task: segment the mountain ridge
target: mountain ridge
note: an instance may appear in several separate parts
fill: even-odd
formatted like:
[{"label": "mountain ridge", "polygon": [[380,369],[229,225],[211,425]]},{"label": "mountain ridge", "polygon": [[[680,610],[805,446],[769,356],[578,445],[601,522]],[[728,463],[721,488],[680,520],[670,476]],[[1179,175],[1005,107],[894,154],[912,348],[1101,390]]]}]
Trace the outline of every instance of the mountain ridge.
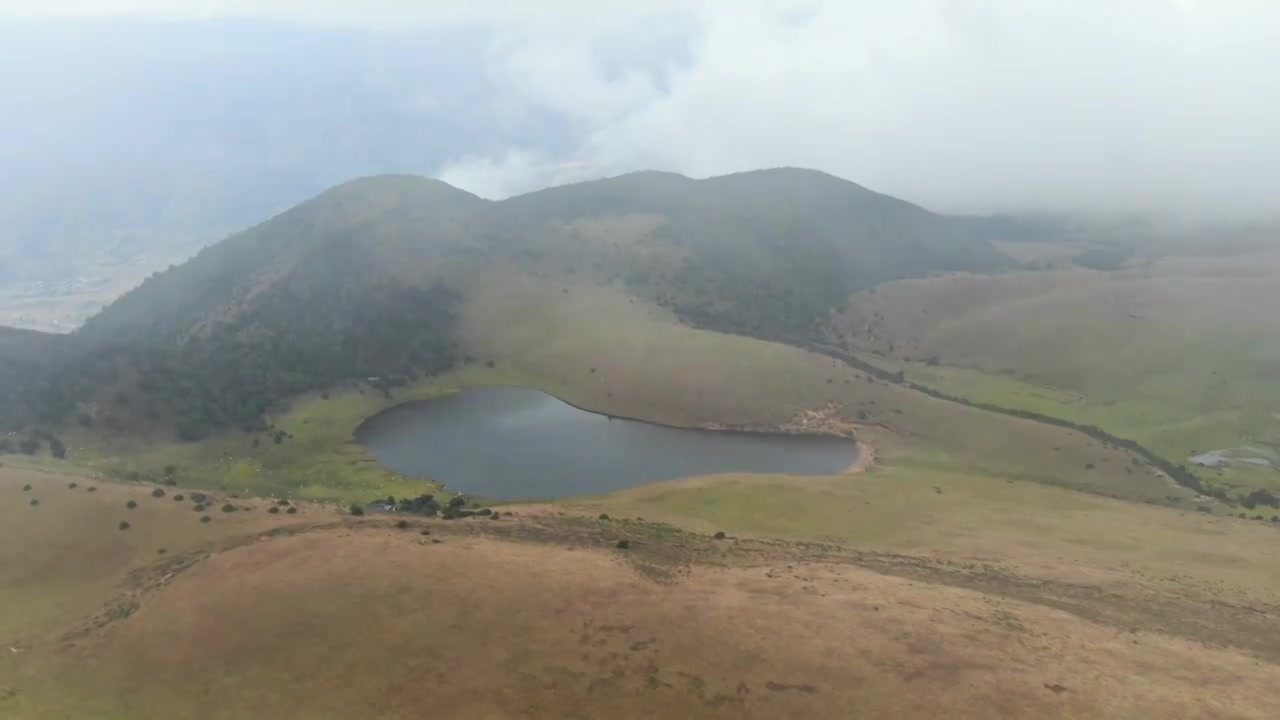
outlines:
[{"label": "mountain ridge", "polygon": [[891,279],[943,271],[991,272],[1009,266],[972,219],[949,218],[818,171],[778,168],[696,180],[668,173],[644,172],[547,189],[499,201],[488,201],[436,179],[410,175],[376,175],[352,179],[201,251],[189,261],[156,274],[89,320],[68,342],[88,362],[129,366],[153,417],[176,416],[181,436],[193,439],[221,426],[252,426],[270,404],[296,393],[328,386],[349,377],[414,375],[448,368],[455,360],[454,322],[462,293],[497,267],[546,277],[613,285],[667,308],[693,326],[774,340],[799,341],[855,291]]}]

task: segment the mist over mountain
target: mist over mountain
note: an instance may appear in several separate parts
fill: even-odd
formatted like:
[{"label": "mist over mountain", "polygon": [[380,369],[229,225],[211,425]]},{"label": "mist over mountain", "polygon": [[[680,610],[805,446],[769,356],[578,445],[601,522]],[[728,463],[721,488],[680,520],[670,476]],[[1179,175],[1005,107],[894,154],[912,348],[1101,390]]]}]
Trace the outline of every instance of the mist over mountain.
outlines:
[{"label": "mist over mountain", "polygon": [[[454,327],[464,296],[480,282],[505,272],[620,288],[669,308],[690,325],[771,339],[800,340],[817,337],[819,323],[852,293],[886,280],[943,271],[993,271],[1013,263],[990,244],[991,230],[973,218],[945,217],[821,172],[779,168],[697,181],[670,173],[644,172],[550,189],[494,203],[435,180],[408,175],[374,176],[345,183],[204,250],[190,261],[154,276],[98,314],[62,345],[64,362],[80,371],[45,373],[37,362],[8,378],[13,394],[24,382],[46,394],[41,416],[68,412],[72,404],[114,386],[126,394],[138,391],[146,422],[175,422],[180,436],[193,439],[225,426],[253,427],[273,403],[301,392],[364,377],[411,377],[446,369],[458,361]],[[41,403],[25,399],[19,416]]]},{"label": "mist over mountain", "polygon": [[460,152],[486,152],[516,141],[554,149],[567,131],[557,117],[532,110],[503,113],[484,73],[485,31],[391,33],[298,27],[284,24],[226,20],[206,22],[103,21],[65,25],[0,25],[0,92],[8,109],[0,120],[0,272],[10,280],[62,277],[98,258],[125,259],[159,249],[198,248],[353,177],[392,171],[428,172]]},{"label": "mist over mountain", "polygon": [[[1274,8],[1253,3],[1144,2],[1115,11],[1111,3],[962,7],[943,2],[783,3],[737,7],[701,0],[609,8],[557,1],[528,6],[503,2],[430,8],[382,2],[356,12],[329,4],[135,2],[0,4],[0,137],[0,283],[47,279],[175,248],[194,249],[355,176],[395,172],[431,175],[488,198],[506,197],[553,185],[657,168],[702,178],[775,165],[815,167],[946,212],[1077,211],[1273,219],[1275,144],[1266,141],[1280,117],[1269,53],[1280,41]],[[1110,13],[1107,29],[1082,19]]]}]

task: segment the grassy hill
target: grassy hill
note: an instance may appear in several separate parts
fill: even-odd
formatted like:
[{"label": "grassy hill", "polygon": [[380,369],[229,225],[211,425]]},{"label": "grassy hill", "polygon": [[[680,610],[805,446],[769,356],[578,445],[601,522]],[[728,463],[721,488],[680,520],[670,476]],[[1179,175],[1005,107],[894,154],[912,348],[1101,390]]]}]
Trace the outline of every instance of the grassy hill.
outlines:
[{"label": "grassy hill", "polygon": [[[540,388],[585,408],[680,426],[725,426],[774,427],[809,423],[816,430],[847,422],[877,454],[882,467],[897,467],[924,480],[938,472],[1032,481],[1145,501],[1189,505],[1193,496],[1129,453],[1073,431],[968,408],[880,381],[834,360],[787,345],[688,327],[669,311],[634,298],[618,288],[585,283],[567,286],[522,273],[493,274],[461,297],[457,322],[458,353],[475,359],[455,369],[381,391],[361,383],[294,398],[267,414],[268,432],[223,431],[197,443],[179,442],[163,432],[102,435],[96,428],[71,430],[66,437],[73,460],[124,476],[162,477],[166,466],[179,466],[181,482],[253,494],[351,501],[389,494],[403,495],[413,485],[377,467],[352,436],[361,421],[385,407],[471,385],[505,383]],[[282,443],[272,441],[276,432],[287,436]]]},{"label": "grassy hill", "polygon": [[[910,380],[974,400],[1035,411],[1093,425],[1145,444],[1177,464],[1210,450],[1255,448],[1236,454],[1271,460],[1280,467],[1274,444],[1280,441],[1280,343],[1280,322],[1273,310],[1280,302],[1280,256],[1269,250],[1228,255],[1169,257],[1137,269],[1106,273],[1087,271],[1009,274],[990,277],[963,275],[894,282],[856,295],[831,321],[831,337],[851,349],[866,352],[890,369],[903,369]],[[1239,496],[1256,487],[1280,487],[1280,473],[1273,468],[1237,461],[1201,474]]]},{"label": "grassy hill", "polygon": [[[423,178],[381,177],[351,182],[231,239],[150,280],[71,337],[0,332],[7,393],[45,387],[10,421],[57,434],[68,456],[0,456],[0,715],[18,720],[461,717],[632,717],[1269,718],[1280,712],[1271,689],[1280,678],[1277,518],[1228,518],[1226,504],[1198,499],[1130,451],[1078,431],[942,400],[783,340],[817,337],[835,304],[834,338],[895,371],[1032,386],[1031,381],[960,364],[946,344],[914,335],[918,316],[994,314],[1015,298],[1042,320],[1027,275],[894,277],[1003,267],[978,221],[946,219],[818,173],[784,170],[699,181],[648,172],[491,203]],[[866,461],[858,470],[826,477],[732,474],[655,484],[600,497],[495,507],[500,516],[455,520],[349,515],[346,503],[440,489],[381,469],[352,436],[361,421],[388,406],[473,385],[507,383],[542,389],[584,408],[680,426],[840,431],[857,435]],[[1219,270],[1259,299],[1270,297],[1251,262]],[[1016,358],[1021,343],[987,329],[988,352]],[[1082,272],[1034,275],[1050,288],[1096,275]],[[981,280],[1016,289],[989,303],[990,289],[952,290]],[[1118,285],[1151,268],[1098,276]],[[875,345],[893,328],[893,348]]]},{"label": "grassy hill", "polygon": [[[939,488],[906,488],[912,510],[902,515],[901,477],[872,475],[870,485],[738,476],[663,484],[573,506],[510,506],[499,520],[412,520],[401,529],[388,517],[351,518],[325,506],[294,502],[297,514],[268,514],[269,503],[214,494],[202,514],[180,487],[154,498],[153,486],[3,468],[0,479],[0,712],[13,719],[396,718],[429,711],[437,717],[651,717],[655,715],[737,718],[841,717],[1060,718],[1134,717],[1265,718],[1280,710],[1269,689],[1280,677],[1280,649],[1268,629],[1277,621],[1274,530],[1241,521],[1130,504],[1022,482],[931,479]],[[820,511],[808,532],[786,539],[735,529],[722,541],[696,526],[724,528],[720,505],[754,483],[786,488],[778,497]],[[758,525],[795,507],[738,507],[732,521]]]},{"label": "grassy hill", "polygon": [[890,278],[947,269],[997,269],[1005,260],[969,221],[949,219],[821,173],[783,168],[699,181],[667,174],[641,173],[549,190],[497,203],[485,201],[434,180],[409,176],[378,176],[347,183],[204,251],[188,262],[152,277],[85,324],[64,353],[76,369],[42,381],[71,388],[70,375],[91,373],[108,379],[75,396],[130,429],[172,426],[183,439],[196,440],[225,427],[262,430],[262,414],[285,397],[371,376],[396,385],[455,365],[457,296],[492,273],[509,268],[566,283],[587,281],[621,288],[672,309],[681,319],[701,326],[771,338],[799,337],[850,292]]},{"label": "grassy hill", "polygon": [[[685,426],[784,426],[810,416],[852,424],[879,449],[881,460],[926,477],[934,472],[1021,479],[1153,502],[1187,504],[1192,496],[1132,455],[1076,432],[945,403],[881,381],[831,359],[745,335],[803,335],[829,299],[901,272],[962,267],[998,267],[1002,256],[977,234],[974,218],[950,220],[820,173],[778,169],[702,181],[648,172],[545,191],[499,203],[486,202],[436,181],[395,175],[353,181],[201,253],[125,296],[66,341],[72,366],[96,369],[101,381],[79,391],[78,420],[58,427],[76,463],[92,462],[125,477],[163,477],[172,466],[193,483],[263,494],[353,501],[376,489],[404,489],[403,480],[375,467],[351,436],[361,419],[392,403],[478,383],[507,382],[539,387],[587,408]],[[817,293],[791,305],[780,303],[770,287]],[[791,260],[822,257],[823,274]],[[714,332],[722,313],[737,334]]]}]

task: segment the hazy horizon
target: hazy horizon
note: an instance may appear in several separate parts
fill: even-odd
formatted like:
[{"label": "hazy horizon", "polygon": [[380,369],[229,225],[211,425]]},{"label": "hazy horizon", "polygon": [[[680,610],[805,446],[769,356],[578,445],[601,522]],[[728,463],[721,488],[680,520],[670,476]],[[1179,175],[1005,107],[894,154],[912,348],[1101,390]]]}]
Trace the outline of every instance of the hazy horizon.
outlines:
[{"label": "hazy horizon", "polygon": [[[1279,165],[1280,81],[1272,70],[1280,41],[1280,9],[1261,2],[1204,3],[1192,1],[996,5],[934,2],[662,2],[637,10],[618,3],[428,3],[377,2],[357,13],[336,2],[188,3],[177,9],[149,0],[0,4],[0,87],[14,112],[0,122],[5,193],[58,207],[68,193],[158,186],[157,213],[200,210],[171,207],[171,185],[282,186],[285,204],[357,175],[400,171],[434,176],[485,197],[498,198],[556,184],[652,168],[700,177],[775,166],[811,167],[942,212],[1076,211],[1272,219],[1280,181],[1269,169]],[[240,206],[239,191],[226,190],[227,205]]]}]

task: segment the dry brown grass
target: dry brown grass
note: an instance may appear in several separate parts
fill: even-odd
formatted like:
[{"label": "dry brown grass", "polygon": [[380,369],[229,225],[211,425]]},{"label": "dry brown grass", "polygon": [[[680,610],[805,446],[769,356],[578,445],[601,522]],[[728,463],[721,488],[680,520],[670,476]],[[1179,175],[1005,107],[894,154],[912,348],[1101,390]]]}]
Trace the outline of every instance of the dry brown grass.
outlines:
[{"label": "dry brown grass", "polygon": [[[153,498],[153,485],[111,483],[85,476],[69,476],[18,468],[0,467],[0,546],[3,550],[0,578],[0,642],[32,633],[94,609],[127,573],[156,559],[162,547],[167,558],[203,549],[213,549],[225,541],[273,528],[300,525],[334,517],[331,511],[312,505],[293,515],[268,515],[269,501],[230,498],[213,493],[204,512],[193,512],[189,489],[165,487],[165,498]],[[221,513],[220,506],[229,501],[239,506],[256,508],[250,512]],[[120,521],[131,523],[127,532],[117,529]],[[199,523],[201,515],[210,515],[212,523]],[[173,495],[182,493],[186,501],[174,502]],[[135,510],[126,508],[127,501],[137,502]],[[39,501],[39,506],[29,506],[31,498]],[[20,490],[29,483],[31,492]]]},{"label": "dry brown grass", "polygon": [[[1076,565],[1058,577],[1021,575],[1016,568],[916,553],[873,552],[839,544],[742,538],[725,540],[634,520],[599,521],[583,510],[546,505],[519,508],[499,522],[412,520],[410,529],[394,529],[389,518],[343,519],[309,506],[304,520],[247,513],[183,544],[167,535],[171,553],[160,558],[143,548],[116,550],[123,559],[82,585],[83,603],[63,607],[57,618],[22,636],[0,662],[0,710],[14,718],[156,719],[514,717],[901,718],[1270,718],[1280,712],[1273,688],[1280,679],[1280,650],[1264,636],[1277,620],[1274,608],[1242,608],[1189,593],[1164,601],[1162,585],[1106,583],[1107,565]],[[50,502],[41,543],[86,541],[61,504]],[[1258,643],[1222,632],[1207,645],[1187,618],[1197,614],[1257,632]],[[189,511],[160,500],[138,528],[176,518],[175,534],[186,538]],[[16,547],[43,556],[44,572],[83,567],[73,553],[48,553],[24,542]],[[110,505],[138,488],[101,485],[93,500]],[[21,533],[37,531],[32,515],[13,514]],[[67,492],[60,479],[44,475],[48,493]],[[5,545],[0,570],[13,566],[15,545]],[[291,524],[291,534],[264,533],[274,524]],[[612,548],[618,537],[633,539],[628,551]]]}]

